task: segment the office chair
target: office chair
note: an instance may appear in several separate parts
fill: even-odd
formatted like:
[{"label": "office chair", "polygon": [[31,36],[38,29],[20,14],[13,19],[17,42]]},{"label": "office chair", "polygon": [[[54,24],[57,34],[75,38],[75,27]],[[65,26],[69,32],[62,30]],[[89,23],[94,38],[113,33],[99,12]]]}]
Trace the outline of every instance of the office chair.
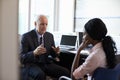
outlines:
[{"label": "office chair", "polygon": [[120,80],[120,62],[119,65],[118,63],[114,69],[101,68],[97,68],[94,73],[92,77],[92,80]]},{"label": "office chair", "polygon": [[61,80],[73,80],[71,78],[64,76],[62,76],[58,79]]}]

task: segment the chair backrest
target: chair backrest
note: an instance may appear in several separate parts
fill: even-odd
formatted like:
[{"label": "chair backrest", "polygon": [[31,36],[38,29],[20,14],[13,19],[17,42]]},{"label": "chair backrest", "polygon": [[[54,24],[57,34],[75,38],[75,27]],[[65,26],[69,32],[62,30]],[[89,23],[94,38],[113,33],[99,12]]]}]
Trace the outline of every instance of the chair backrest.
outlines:
[{"label": "chair backrest", "polygon": [[120,63],[118,63],[115,67],[114,69],[116,70],[120,70]]},{"label": "chair backrest", "polygon": [[94,73],[92,77],[92,80],[120,80],[120,62],[119,65],[118,63],[114,69],[101,68],[97,68]]},{"label": "chair backrest", "polygon": [[64,76],[62,76],[58,79],[61,80],[73,80],[71,78]]},{"label": "chair backrest", "polygon": [[118,74],[119,78],[118,80],[120,80],[120,63],[118,63],[114,69],[115,70],[117,71],[117,76]]}]

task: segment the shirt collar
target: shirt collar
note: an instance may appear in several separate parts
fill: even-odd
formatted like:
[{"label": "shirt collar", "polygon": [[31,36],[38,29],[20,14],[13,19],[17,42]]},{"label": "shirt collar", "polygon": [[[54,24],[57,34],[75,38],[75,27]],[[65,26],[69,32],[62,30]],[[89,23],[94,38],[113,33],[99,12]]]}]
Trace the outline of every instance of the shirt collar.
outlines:
[{"label": "shirt collar", "polygon": [[91,50],[91,52],[94,51],[99,48],[102,47],[102,42],[100,42],[96,44]]},{"label": "shirt collar", "polygon": [[35,28],[35,31],[37,35],[38,38],[43,37],[44,34],[40,35]]}]

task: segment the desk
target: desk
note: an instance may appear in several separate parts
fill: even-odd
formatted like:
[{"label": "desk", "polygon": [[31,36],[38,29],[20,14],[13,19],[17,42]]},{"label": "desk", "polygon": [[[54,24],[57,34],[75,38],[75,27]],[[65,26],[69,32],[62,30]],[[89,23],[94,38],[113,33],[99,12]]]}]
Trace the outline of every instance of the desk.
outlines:
[{"label": "desk", "polygon": [[[56,63],[59,65],[67,68],[71,71],[71,67],[76,53],[78,52],[74,50],[75,51],[71,50],[64,50],[62,51],[61,51],[60,55],[59,59],[60,57],[60,62]],[[80,57],[80,61],[79,65],[80,65],[84,62],[88,55],[88,51],[84,50],[82,51],[81,52]],[[118,52],[117,56],[116,54],[117,62],[118,64],[120,61],[120,52]]]},{"label": "desk", "polygon": [[[71,71],[71,67],[76,53],[78,51],[68,50],[63,50],[65,51],[61,51],[60,55],[59,59],[60,57],[60,62],[58,63],[57,64],[67,68]],[[88,54],[85,53],[84,55],[83,52],[80,56],[80,61],[79,65],[81,65],[85,60],[88,55]]]},{"label": "desk", "polygon": [[[69,69],[70,72],[71,70],[71,68],[74,57],[76,53],[76,51],[61,51],[60,58],[61,62],[60,60],[59,66],[60,65]],[[84,52],[85,52],[87,51],[82,51],[83,53],[81,53],[80,58],[80,64],[79,62],[80,66],[85,60],[88,55],[84,54]],[[117,61],[117,63],[120,63],[120,51],[119,54],[116,55]]]}]

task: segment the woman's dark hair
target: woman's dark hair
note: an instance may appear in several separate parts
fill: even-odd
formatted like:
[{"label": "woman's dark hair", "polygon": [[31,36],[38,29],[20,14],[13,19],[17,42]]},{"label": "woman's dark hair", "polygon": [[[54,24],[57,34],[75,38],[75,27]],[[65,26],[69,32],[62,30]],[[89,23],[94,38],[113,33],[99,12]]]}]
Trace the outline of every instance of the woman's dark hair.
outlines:
[{"label": "woman's dark hair", "polygon": [[107,62],[108,66],[107,64],[108,68],[114,68],[114,67],[116,64],[116,59],[115,54],[117,51],[117,47],[116,49],[115,43],[110,36],[106,36],[102,41],[103,48],[106,54]]},{"label": "woman's dark hair", "polygon": [[102,41],[103,49],[104,49],[107,60],[107,67],[109,68],[113,68],[114,67],[116,63],[116,59],[115,55],[117,51],[117,49],[115,45],[115,43],[111,37],[110,36],[106,36],[107,32],[107,30],[106,26],[102,20],[98,18],[94,18],[94,19],[89,20],[85,25],[84,27],[86,32],[87,32],[90,37],[94,40]]}]

